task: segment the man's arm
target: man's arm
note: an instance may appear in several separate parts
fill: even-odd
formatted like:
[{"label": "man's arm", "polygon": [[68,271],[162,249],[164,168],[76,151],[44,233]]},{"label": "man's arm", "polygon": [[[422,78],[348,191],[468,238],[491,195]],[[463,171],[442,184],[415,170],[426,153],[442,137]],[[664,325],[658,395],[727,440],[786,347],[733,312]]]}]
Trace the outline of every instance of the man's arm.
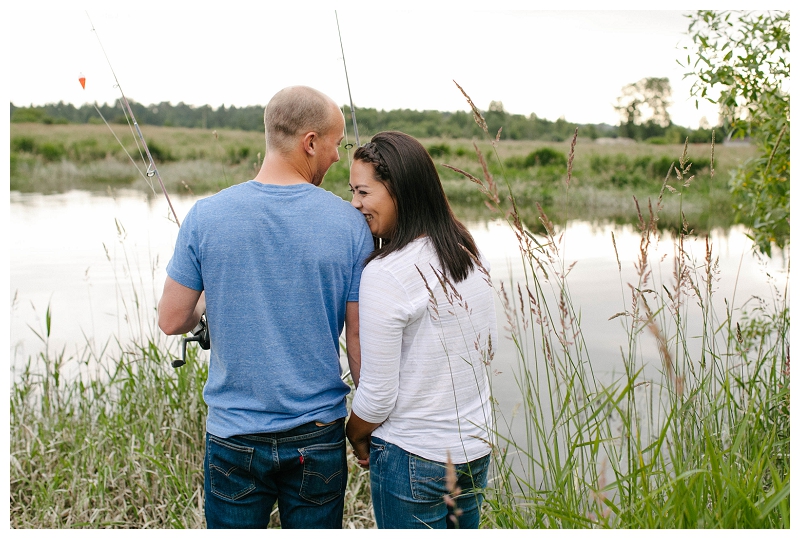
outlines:
[{"label": "man's arm", "polygon": [[356,388],[359,384],[361,363],[361,358],[359,332],[359,319],[358,302],[346,302],[345,325],[345,332],[346,348],[349,368]]},{"label": "man's arm", "polygon": [[178,283],[168,276],[165,283],[163,293],[158,306],[158,325],[166,335],[176,335],[188,333],[196,326],[205,310],[205,297],[203,292],[191,289]]}]

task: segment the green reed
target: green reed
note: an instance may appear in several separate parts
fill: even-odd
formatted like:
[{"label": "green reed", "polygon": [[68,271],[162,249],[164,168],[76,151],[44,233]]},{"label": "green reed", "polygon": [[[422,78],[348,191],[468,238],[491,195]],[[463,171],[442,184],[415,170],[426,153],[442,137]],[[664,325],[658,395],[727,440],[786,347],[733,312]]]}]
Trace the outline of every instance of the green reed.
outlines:
[{"label": "green reed", "polygon": [[[66,358],[63,352],[52,354],[45,351],[18,376],[11,392],[11,523],[13,528],[134,527],[198,527],[202,522],[202,447],[205,411],[201,391],[205,375],[205,364],[192,357],[185,368],[173,373],[168,371],[170,358],[156,342],[149,342],[116,350],[119,359],[109,365],[108,356],[99,359],[97,369],[87,369],[92,360],[90,351],[84,357]],[[60,378],[59,373],[67,361],[79,361],[83,375],[73,381]]]}]

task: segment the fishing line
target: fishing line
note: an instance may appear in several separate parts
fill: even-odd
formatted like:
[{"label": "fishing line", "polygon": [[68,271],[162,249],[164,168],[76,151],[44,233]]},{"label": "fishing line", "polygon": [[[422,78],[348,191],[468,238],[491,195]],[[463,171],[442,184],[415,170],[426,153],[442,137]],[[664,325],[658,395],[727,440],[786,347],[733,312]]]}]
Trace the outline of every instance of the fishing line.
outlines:
[{"label": "fishing line", "polygon": [[[150,186],[151,190],[155,193],[155,189],[153,185],[151,180],[147,176],[139,167],[134,158],[132,157],[123,144],[99,109],[95,103],[94,107],[100,117],[108,128],[132,163],[136,168],[139,173],[146,182]],[[145,158],[142,156],[143,160]]]},{"label": "fishing line", "polygon": [[348,91],[348,95],[350,103],[350,109],[356,143],[356,147],[360,147],[360,142],[357,125],[355,110],[352,98],[347,70],[345,57],[341,35],[337,11],[335,10],[335,14],[340,45],[346,80]]},{"label": "fishing line", "polygon": [[[352,156],[350,150],[352,149],[353,145],[349,142],[349,138],[348,133],[346,122],[345,123],[345,128],[344,132],[345,138],[345,145],[344,147],[347,153],[348,161],[348,168],[352,168]],[[344,109],[342,106],[341,110],[344,118]]]},{"label": "fishing line", "polygon": [[[116,83],[116,87],[119,91],[122,98],[121,106],[124,104],[123,112],[130,127],[131,119],[136,132],[138,136],[137,147],[138,149],[140,141],[149,162],[146,173],[147,177],[156,176],[177,225],[180,227],[180,221],[170,199],[159,172],[154,161],[128,101],[124,93],[108,56],[98,34],[88,13],[89,12],[85,12],[90,24],[108,64],[112,74]],[[141,155],[141,147],[139,150]],[[134,137],[135,142],[137,137]]]},{"label": "fishing line", "polygon": [[[135,132],[134,131],[131,119],[128,115],[121,101],[122,100],[117,100],[118,103],[128,126],[131,132],[132,137],[144,166],[147,167],[147,160],[140,145]],[[149,178],[153,175],[149,174],[146,174],[146,181],[155,194],[155,191],[152,182]],[[115,85],[120,91],[122,93],[121,87],[119,85]],[[134,118],[132,122],[136,122]]]}]

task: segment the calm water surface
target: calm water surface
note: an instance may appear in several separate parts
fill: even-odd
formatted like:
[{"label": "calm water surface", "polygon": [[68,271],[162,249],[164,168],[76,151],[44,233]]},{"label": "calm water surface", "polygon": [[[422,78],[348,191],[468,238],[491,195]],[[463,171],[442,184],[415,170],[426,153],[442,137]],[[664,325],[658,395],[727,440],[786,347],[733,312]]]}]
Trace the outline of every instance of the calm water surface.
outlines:
[{"label": "calm water surface", "polygon": [[[115,197],[78,191],[57,195],[11,193],[10,220],[11,369],[19,369],[44,347],[33,330],[43,334],[48,305],[52,314],[50,348],[78,356],[89,346],[98,351],[111,340],[151,334],[155,329],[155,308],[166,275],[165,270],[179,229],[169,218],[165,201],[135,192],[121,192]],[[565,232],[563,248],[566,266],[576,262],[568,277],[571,299],[581,318],[581,326],[595,373],[605,377],[621,371],[620,347],[626,346],[626,337],[620,319],[608,321],[611,316],[628,308],[630,294],[626,282],[636,282],[634,263],[638,255],[639,235],[633,227],[574,221]],[[719,317],[724,318],[724,300],[738,308],[755,295],[772,304],[776,288],[783,292],[787,276],[783,258],[761,259],[751,255],[751,244],[740,227],[712,232],[713,257],[719,257],[720,271],[714,302]],[[467,223],[481,249],[490,261],[494,283],[504,282],[506,287],[522,278],[522,265],[513,233],[505,223],[497,221]],[[672,286],[673,241],[665,235],[651,251],[655,282]],[[493,370],[500,371],[494,383],[512,388],[516,356],[508,338],[502,338]],[[649,348],[641,350],[654,374],[660,366],[656,343]],[[178,216],[184,216],[197,197],[173,197]],[[700,264],[705,256],[704,239],[688,243],[687,249]],[[499,326],[502,337],[506,319],[497,300]],[[618,270],[611,233],[615,236],[622,272]],[[179,338],[170,339],[177,351]]]}]

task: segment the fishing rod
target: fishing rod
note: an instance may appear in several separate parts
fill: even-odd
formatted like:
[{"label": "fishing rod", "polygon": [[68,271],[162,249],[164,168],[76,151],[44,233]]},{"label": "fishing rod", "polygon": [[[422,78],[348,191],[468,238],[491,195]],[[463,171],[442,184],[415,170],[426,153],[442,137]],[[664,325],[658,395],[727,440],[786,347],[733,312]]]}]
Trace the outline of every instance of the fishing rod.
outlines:
[{"label": "fishing rod", "polygon": [[[350,103],[350,110],[356,144],[357,148],[361,146],[357,127],[355,107],[354,108],[350,86],[345,57],[337,11],[334,11],[336,19],[337,29],[340,45],[348,92],[348,95]],[[348,370],[341,375],[342,380],[343,380],[352,373]],[[345,148],[349,149],[353,145],[347,144]],[[349,158],[349,152],[348,154],[348,160]]]},{"label": "fishing rod", "polygon": [[[350,108],[356,143],[356,147],[361,147],[360,143],[357,126],[355,108],[353,104],[345,58],[337,12],[335,11],[338,33],[344,68],[350,103]],[[383,240],[374,237],[375,247],[376,249],[382,246]]]},{"label": "fishing rod", "polygon": [[[149,164],[145,174],[149,178],[156,176],[176,223],[180,229],[180,222],[156,165],[130,105],[124,93],[108,56],[88,12],[85,12],[114,78],[116,86],[120,93],[124,106],[123,113],[126,109],[132,121],[137,135],[146,154]],[[203,350],[210,350],[210,336],[205,312],[203,313],[198,323],[192,331],[192,337],[183,337],[181,341],[181,356],[172,361],[172,368],[178,368],[186,363],[186,342],[197,342]],[[130,158],[130,155],[125,148],[97,107],[95,106],[96,110]],[[80,78],[81,85],[85,87],[85,79],[82,74]]]},{"label": "fishing rod", "polygon": [[347,86],[350,105],[350,109],[356,143],[356,147],[360,147],[360,142],[357,125],[355,108],[354,107],[351,93],[343,46],[337,11],[335,9],[335,14],[337,26],[337,30],[339,38]]}]

